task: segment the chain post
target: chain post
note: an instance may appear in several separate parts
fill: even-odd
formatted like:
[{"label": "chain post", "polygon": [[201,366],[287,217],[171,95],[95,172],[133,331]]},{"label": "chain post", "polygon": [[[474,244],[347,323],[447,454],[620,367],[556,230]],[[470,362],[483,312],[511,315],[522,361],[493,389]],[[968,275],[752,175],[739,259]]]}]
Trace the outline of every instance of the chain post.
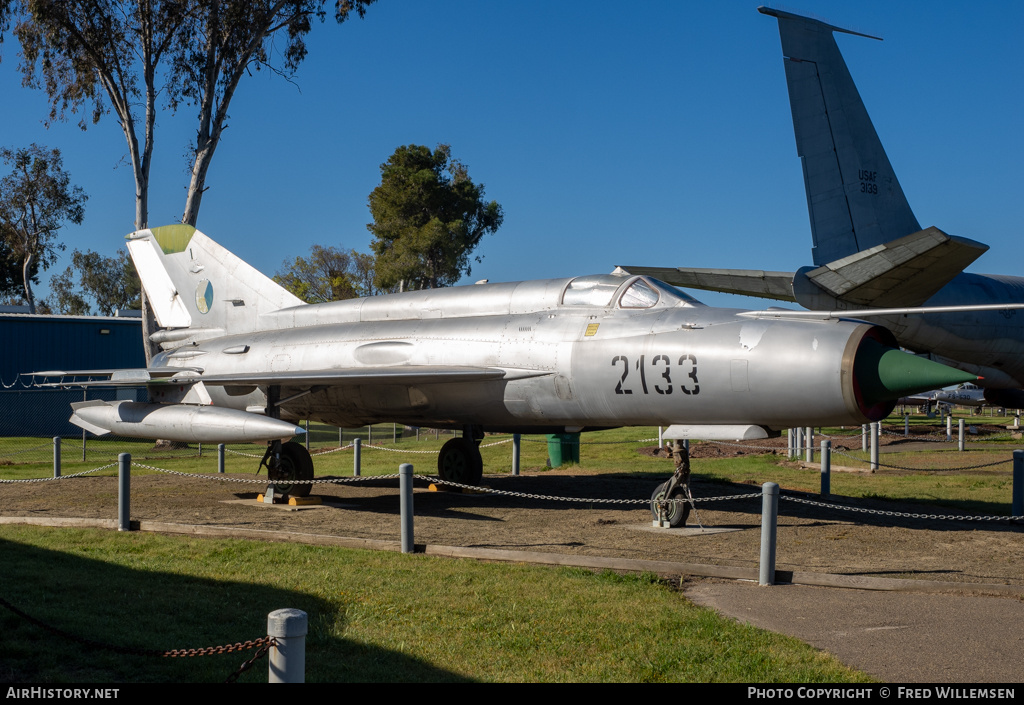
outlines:
[{"label": "chain post", "polygon": [[305,683],[305,638],[308,631],[308,616],[306,612],[297,609],[287,608],[277,610],[268,614],[267,633],[276,640],[276,645],[269,651],[268,682],[275,683]]},{"label": "chain post", "polygon": [[413,553],[415,549],[413,538],[413,465],[406,463],[399,466],[400,479],[400,506],[401,528],[401,552],[406,553]]},{"label": "chain post", "polygon": [[218,444],[218,474],[225,474],[225,444],[221,443],[222,444]]},{"label": "chain post", "polygon": [[827,498],[830,494],[831,453],[831,441],[826,439],[820,442],[821,483],[820,496]]},{"label": "chain post", "polygon": [[131,454],[127,453],[121,453],[118,457],[118,531],[131,531],[130,516],[130,476]]},{"label": "chain post", "polygon": [[759,585],[766,586],[773,585],[775,580],[775,569],[777,522],[779,490],[779,484],[771,482],[767,482],[762,485],[762,520],[759,574]]},{"label": "chain post", "polygon": [[354,459],[354,465],[353,476],[357,477],[360,476],[361,470],[361,441],[360,437],[356,436],[353,441]]},{"label": "chain post", "polygon": [[1012,491],[1012,503],[1011,514],[1014,516],[1020,516],[1024,515],[1024,450],[1013,450]]},{"label": "chain post", "polygon": [[60,436],[55,436],[53,439],[53,476],[56,478],[61,476],[61,440]]},{"label": "chain post", "polygon": [[513,434],[512,449],[512,476],[520,476],[520,463],[521,441],[521,434]]},{"label": "chain post", "polygon": [[870,425],[870,468],[872,472],[879,470],[879,436],[880,422],[875,422]]}]

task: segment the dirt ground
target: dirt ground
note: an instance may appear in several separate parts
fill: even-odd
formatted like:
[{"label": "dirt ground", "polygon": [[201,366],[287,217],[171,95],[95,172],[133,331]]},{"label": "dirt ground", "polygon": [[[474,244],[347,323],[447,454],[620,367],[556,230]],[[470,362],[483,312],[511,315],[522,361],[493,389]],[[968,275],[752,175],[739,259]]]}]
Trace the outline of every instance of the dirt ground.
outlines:
[{"label": "dirt ground", "polygon": [[[643,501],[672,469],[667,460],[665,476],[592,475],[578,469],[508,476],[485,475],[485,483],[492,489],[534,495],[527,497],[428,491],[426,482],[418,479],[414,498],[416,543],[687,562],[757,568],[759,556],[761,497],[699,503],[686,530],[652,529],[649,505]],[[1006,523],[953,521],[843,511],[795,501],[802,496],[785,492],[780,507],[776,568],[782,570],[999,584],[1024,585],[1020,526]],[[316,485],[312,493],[323,498],[324,505],[293,511],[257,504],[253,499],[265,486],[168,475],[133,476],[131,518],[142,520],[296,532],[396,541],[400,538],[398,479],[372,479],[354,483]],[[63,481],[0,485],[0,516],[115,518],[117,514],[117,478],[82,477]],[[836,497],[831,503],[919,514],[949,515],[952,510]],[[698,498],[758,494],[759,486],[697,483],[693,491]],[[583,498],[572,502],[544,499],[539,496]],[[707,445],[715,453],[743,453]],[[251,481],[251,474],[226,476]],[[601,500],[632,500],[629,504]]]}]

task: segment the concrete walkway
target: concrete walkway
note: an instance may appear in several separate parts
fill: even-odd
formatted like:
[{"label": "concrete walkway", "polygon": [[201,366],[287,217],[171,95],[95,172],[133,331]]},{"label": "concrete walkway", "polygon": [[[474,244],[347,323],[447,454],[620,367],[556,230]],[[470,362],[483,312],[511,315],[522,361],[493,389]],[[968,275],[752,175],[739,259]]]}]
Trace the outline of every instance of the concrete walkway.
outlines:
[{"label": "concrete walkway", "polygon": [[1024,603],[1019,598],[905,593],[783,585],[762,587],[750,582],[704,581],[696,583],[684,592],[691,601],[755,626],[792,636],[837,656],[843,663],[891,683],[1024,683]]}]

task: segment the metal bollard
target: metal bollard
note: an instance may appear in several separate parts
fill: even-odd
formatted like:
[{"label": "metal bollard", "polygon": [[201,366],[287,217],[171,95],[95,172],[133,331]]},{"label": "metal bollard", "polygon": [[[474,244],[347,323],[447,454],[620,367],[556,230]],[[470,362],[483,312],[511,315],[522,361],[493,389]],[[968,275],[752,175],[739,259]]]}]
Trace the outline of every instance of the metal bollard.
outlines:
[{"label": "metal bollard", "polygon": [[904,418],[904,436],[909,438],[909,415],[905,413]]},{"label": "metal bollard", "polygon": [[877,471],[879,467],[879,436],[880,422],[875,422],[870,425],[870,469],[873,471]]},{"label": "metal bollard", "polygon": [[663,427],[659,425],[658,430],[658,447],[659,449],[663,448],[664,444],[663,435]]},{"label": "metal bollard", "polygon": [[805,462],[809,463],[813,463],[813,455],[814,449],[813,444],[814,434],[813,427],[805,427]]},{"label": "metal bollard", "polygon": [[338,446],[339,448],[343,447],[344,443],[343,442],[343,429],[339,427],[338,430]]},{"label": "metal bollard", "polygon": [[519,476],[520,472],[521,434],[513,434],[512,443],[512,476]]},{"label": "metal bollard", "polygon": [[225,444],[221,443],[223,444],[218,444],[218,474],[225,474]]},{"label": "metal bollard", "polygon": [[357,437],[353,439],[354,461],[354,471],[353,475],[357,477],[360,476],[361,448],[361,439]]},{"label": "metal bollard", "polygon": [[268,683],[305,683],[305,638],[308,631],[308,616],[304,611],[289,608],[277,610],[268,614],[267,635],[276,639],[276,646],[269,650]]},{"label": "metal bollard", "polygon": [[831,451],[831,440],[823,440],[820,445],[821,481],[820,497],[828,497],[830,493]]},{"label": "metal bollard", "polygon": [[765,482],[762,487],[763,496],[762,511],[761,547],[759,573],[759,584],[765,586],[773,585],[775,576],[775,564],[779,486],[776,482]]},{"label": "metal bollard", "polygon": [[307,453],[309,449],[310,439],[309,441],[310,436],[309,431],[309,421],[308,419],[304,421],[304,428],[305,432],[304,436],[304,443]]},{"label": "metal bollard", "polygon": [[61,476],[61,438],[58,436],[53,438],[53,475],[55,478]]},{"label": "metal bollard", "polygon": [[794,429],[790,427],[787,431],[787,455],[790,460],[792,460],[794,456]]},{"label": "metal bollard", "polygon": [[401,527],[401,552],[406,553],[413,553],[415,549],[413,538],[413,464],[400,464],[399,472],[400,476],[400,505]]},{"label": "metal bollard", "polygon": [[799,459],[803,446],[803,428],[799,427],[795,428],[794,451],[794,458]]},{"label": "metal bollard", "polygon": [[1011,512],[1012,516],[1020,516],[1024,515],[1024,450],[1013,450],[1012,483],[1012,497]]},{"label": "metal bollard", "polygon": [[965,449],[965,422],[962,418],[958,420],[958,451],[963,452]]},{"label": "metal bollard", "polygon": [[862,424],[862,452],[867,452],[869,449],[869,428],[868,424]]},{"label": "metal bollard", "polygon": [[952,440],[952,413],[946,417],[946,441],[948,442]]},{"label": "metal bollard", "polygon": [[131,531],[130,518],[130,477],[131,455],[128,453],[121,453],[118,457],[118,531]]}]

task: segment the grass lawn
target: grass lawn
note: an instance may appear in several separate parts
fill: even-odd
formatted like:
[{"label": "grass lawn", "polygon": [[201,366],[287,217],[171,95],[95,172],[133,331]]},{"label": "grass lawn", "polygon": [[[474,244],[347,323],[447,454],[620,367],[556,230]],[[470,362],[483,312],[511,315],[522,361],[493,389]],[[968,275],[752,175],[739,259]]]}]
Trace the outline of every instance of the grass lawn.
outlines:
[{"label": "grass lawn", "polygon": [[[802,642],[733,622],[688,602],[675,588],[649,575],[595,574],[585,570],[497,564],[313,546],[0,525],[5,570],[0,578],[0,595],[24,611],[60,629],[97,641],[148,649],[192,648],[244,641],[265,635],[267,613],[286,606],[308,612],[307,679],[312,682],[413,681],[837,682],[870,680]],[[55,636],[0,608],[0,682],[87,682],[222,681],[248,656],[236,654],[184,659],[118,655]],[[240,680],[266,682],[265,660]]]}]

